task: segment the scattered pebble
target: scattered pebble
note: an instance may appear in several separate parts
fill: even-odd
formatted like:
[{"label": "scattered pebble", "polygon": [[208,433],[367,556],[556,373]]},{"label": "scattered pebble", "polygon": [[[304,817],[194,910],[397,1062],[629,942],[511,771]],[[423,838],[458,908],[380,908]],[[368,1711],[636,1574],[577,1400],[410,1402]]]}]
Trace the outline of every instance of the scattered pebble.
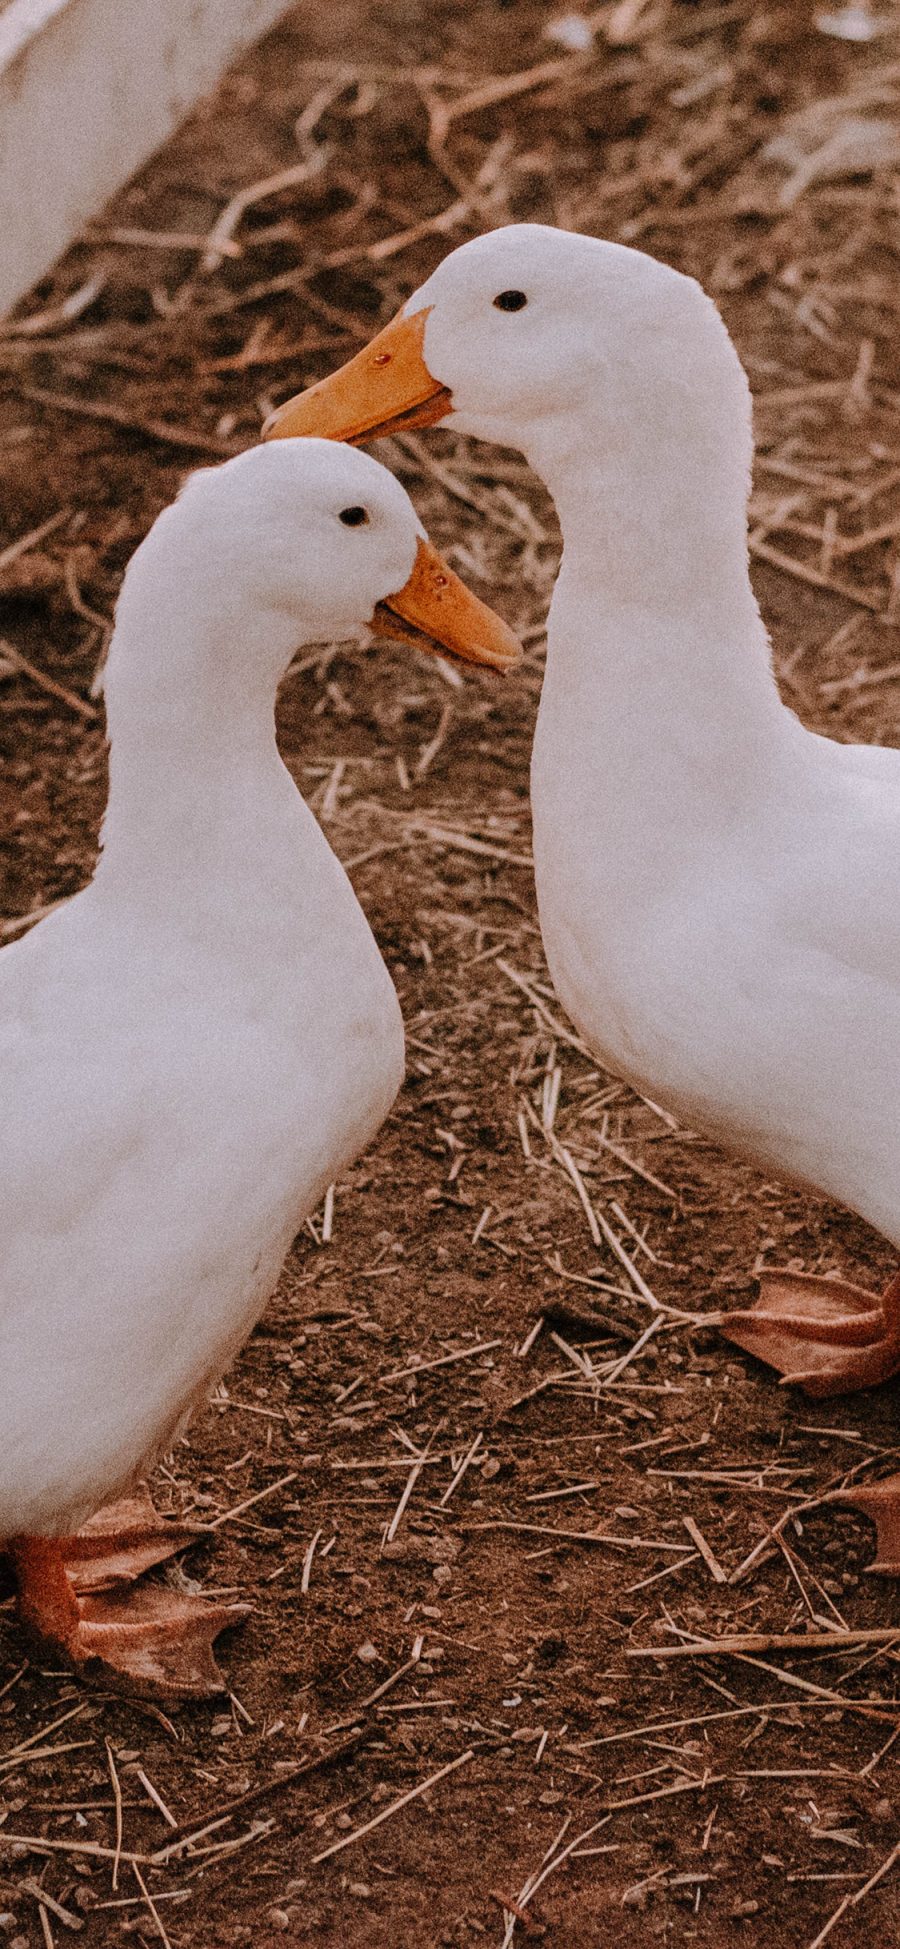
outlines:
[{"label": "scattered pebble", "polygon": [[593,29],[588,19],[579,14],[569,13],[556,18],[547,25],[544,31],[545,37],[571,52],[587,51],[592,47],[594,38]]},{"label": "scattered pebble", "polygon": [[852,4],[832,10],[823,10],[815,15],[814,20],[819,31],[839,40],[858,43],[868,43],[887,30],[891,23],[888,16],[874,16],[866,5]]}]

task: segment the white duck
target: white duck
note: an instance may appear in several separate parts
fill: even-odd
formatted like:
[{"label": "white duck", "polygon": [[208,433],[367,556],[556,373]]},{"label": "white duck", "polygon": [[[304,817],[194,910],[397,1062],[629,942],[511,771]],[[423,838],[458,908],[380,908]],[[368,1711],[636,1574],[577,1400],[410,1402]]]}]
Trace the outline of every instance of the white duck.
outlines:
[{"label": "white duck", "polygon": [[132,1504],[106,1511],[77,1539],[77,1525],[130,1486],[171,1440],[226,1367],[266,1304],[293,1236],[328,1184],[375,1134],[402,1083],[405,1044],[397,996],[350,883],[278,755],[273,718],[277,687],[299,643],[347,637],[366,625],[503,668],[517,659],[515,638],[439,561],[399,484],[368,456],[318,440],[257,449],[192,478],[134,555],[122,588],[105,680],[111,785],[98,867],[87,888],[0,955],[0,1054],[4,1107],[0,1143],[0,1536],[13,1557],[23,1618],[78,1667],[103,1659],[107,1678],[174,1696],[216,1688],[211,1641],[235,1611],[145,1585],[123,1598],[78,1595],[139,1571],[183,1544]]},{"label": "white duck", "polygon": [[[357,438],[445,418],[460,431],[520,449],[549,486],[561,520],[565,552],[549,615],[547,663],[532,762],[535,861],[542,933],[553,979],[574,1021],[605,1063],[706,1131],[767,1168],[841,1200],[900,1246],[900,752],[834,743],[806,731],[780,700],[748,572],[746,507],[753,455],[748,383],[715,305],[694,281],[632,249],[539,226],[522,224],[480,237],[451,252],[385,331],[349,365],[278,411],[266,431]],[[772,1271],[754,1308],[723,1317],[728,1336],[818,1395],[875,1384],[900,1369],[900,1278],[878,1297],[834,1279]]]}]

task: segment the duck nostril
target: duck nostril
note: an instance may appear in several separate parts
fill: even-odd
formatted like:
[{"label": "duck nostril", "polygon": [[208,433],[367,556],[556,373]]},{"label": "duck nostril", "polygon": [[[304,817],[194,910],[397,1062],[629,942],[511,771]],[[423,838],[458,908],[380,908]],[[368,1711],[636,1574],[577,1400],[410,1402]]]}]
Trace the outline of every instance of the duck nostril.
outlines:
[{"label": "duck nostril", "polygon": [[382,352],[375,355],[373,359],[373,365],[381,367],[385,366],[391,362],[392,356],[391,352]]}]

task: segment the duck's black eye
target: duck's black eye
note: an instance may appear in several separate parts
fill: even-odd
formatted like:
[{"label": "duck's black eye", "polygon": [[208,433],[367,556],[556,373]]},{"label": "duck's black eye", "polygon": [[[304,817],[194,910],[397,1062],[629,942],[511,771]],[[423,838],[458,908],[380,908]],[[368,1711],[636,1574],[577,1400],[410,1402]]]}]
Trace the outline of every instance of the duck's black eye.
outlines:
[{"label": "duck's black eye", "polygon": [[351,506],[340,511],[339,518],[342,523],[351,528],[366,525],[369,520],[368,511],[362,506]]},{"label": "duck's black eye", "polygon": [[528,300],[526,294],[517,288],[504,291],[497,295],[493,301],[495,307],[503,311],[510,312],[521,311],[527,304]]}]

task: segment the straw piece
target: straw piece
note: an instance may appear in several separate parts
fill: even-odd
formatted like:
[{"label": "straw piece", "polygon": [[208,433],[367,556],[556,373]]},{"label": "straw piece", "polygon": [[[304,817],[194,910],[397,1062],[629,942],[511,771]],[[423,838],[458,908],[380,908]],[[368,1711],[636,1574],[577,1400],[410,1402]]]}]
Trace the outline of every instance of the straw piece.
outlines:
[{"label": "straw piece", "polygon": [[38,525],[20,536],[0,550],[0,574],[15,561],[38,545],[43,540],[65,523],[71,513],[71,508],[64,508]]},{"label": "straw piece", "polygon": [[462,1766],[470,1762],[475,1756],[474,1749],[470,1748],[428,1778],[393,1802],[372,1819],[328,1847],[313,1857],[311,1865],[317,1865],[351,1845],[392,1817],[404,1807]]},{"label": "straw piece", "polygon": [[718,1561],[692,1516],[688,1515],[683,1517],[684,1526],[696,1545],[715,1582],[719,1584],[727,1584],[727,1575]]},{"label": "straw piece", "polygon": [[460,1349],[449,1354],[426,1361],[411,1363],[398,1370],[394,1370],[380,1378],[379,1385],[385,1385],[472,1358],[481,1353],[492,1351],[502,1345],[502,1340],[497,1338],[486,1342],[481,1342],[469,1348]]},{"label": "straw piece", "polygon": [[56,411],[105,422],[127,431],[136,432],[153,441],[185,450],[209,454],[216,458],[232,457],[239,450],[234,444],[210,434],[198,432],[158,419],[143,418],[107,401],[95,400],[31,385],[19,385],[18,390],[23,398]]},{"label": "straw piece", "polygon": [[199,1535],[214,1532],[230,1521],[234,1520],[259,1503],[295,1481],[299,1472],[295,1470],[283,1476],[275,1482],[214,1519],[200,1528]]},{"label": "straw piece", "polygon": [[[235,1816],[308,1775],[331,1766],[355,1751],[368,1735],[357,1725],[346,1737],[326,1751],[299,1762],[258,1786],[247,1790],[233,1799],[207,1820],[199,1825],[195,1820],[182,1823],[164,1846],[151,1856],[124,1856],[131,1862],[137,1860],[142,1865],[162,1865]],[[52,1844],[64,1849],[68,1844],[61,1842]],[[102,1855],[108,1855],[110,1850],[100,1849]]]},{"label": "straw piece", "polygon": [[[593,1545],[607,1545],[627,1550],[648,1549],[682,1555],[692,1554],[689,1546],[658,1539],[647,1539],[596,1532],[580,1532],[560,1529],[546,1525],[539,1525],[511,1519],[494,1519],[496,1520],[464,1524],[465,1530],[474,1532],[501,1529],[548,1536],[562,1543],[572,1542]],[[888,1636],[900,1635],[900,1626],[897,1631]]]},{"label": "straw piece", "polygon": [[670,1658],[729,1654],[777,1649],[788,1649],[804,1651],[842,1650],[852,1645],[870,1643],[888,1645],[900,1641],[900,1626],[841,1631],[821,1631],[806,1633],[752,1633],[682,1644],[629,1649],[627,1655],[632,1658]]},{"label": "straw piece", "polygon": [[107,1738],[105,1742],[108,1767],[113,1791],[115,1806],[115,1854],[112,1871],[112,1886],[114,1893],[118,1887],[118,1877],[123,1841],[123,1811],[122,1794],[111,1743]]},{"label": "straw piece", "polygon": [[205,253],[199,266],[202,272],[208,274],[218,269],[232,241],[234,233],[249,208],[265,198],[288,189],[300,187],[321,171],[325,160],[325,150],[318,149],[304,161],[279,171],[241,189],[229,199],[210,233]]},{"label": "straw piece", "polygon": [[820,1949],[844,1914],[851,1908],[859,1904],[884,1877],[900,1859],[900,1842],[898,1842],[881,1864],[860,1889],[845,1896],[832,1915],[808,1947],[808,1949]]},{"label": "straw piece", "polygon": [[136,1860],[132,1864],[132,1870],[140,1889],[142,1898],[149,1912],[155,1926],[158,1936],[164,1945],[164,1949],[172,1949],[172,1944],[163,1924],[157,1908],[149,1891]]},{"label": "straw piece", "polygon": [[22,653],[19,649],[3,637],[0,641],[0,655],[12,669],[25,675],[41,689],[66,705],[86,721],[94,723],[98,714],[93,704],[43,671]]}]

